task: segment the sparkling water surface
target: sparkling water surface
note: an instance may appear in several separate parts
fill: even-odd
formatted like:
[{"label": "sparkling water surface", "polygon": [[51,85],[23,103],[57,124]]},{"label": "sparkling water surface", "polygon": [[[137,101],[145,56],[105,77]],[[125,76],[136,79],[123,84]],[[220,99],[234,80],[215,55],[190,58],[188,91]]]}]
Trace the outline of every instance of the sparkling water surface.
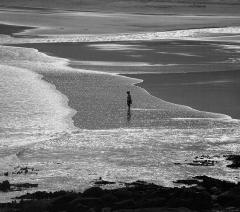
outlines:
[{"label": "sparkling water surface", "polygon": [[[172,180],[183,179],[192,176],[205,174],[211,176],[236,181],[240,181],[239,171],[227,168],[223,155],[238,153],[240,149],[239,139],[240,135],[239,120],[235,120],[225,115],[197,111],[186,106],[180,106],[163,101],[152,96],[144,90],[133,85],[141,80],[133,79],[100,72],[99,73],[85,70],[77,70],[66,66],[67,60],[48,56],[35,50],[18,47],[0,46],[1,57],[0,74],[0,94],[1,98],[0,109],[0,167],[2,172],[7,171],[12,172],[16,166],[26,166],[33,167],[38,170],[38,174],[16,175],[5,176],[1,173],[1,180],[7,179],[13,182],[30,182],[39,184],[38,190],[78,189],[82,190],[92,184],[92,180],[102,177],[106,180],[122,182],[137,180],[144,180],[164,185],[173,185]],[[88,97],[91,104],[90,108],[86,101],[82,101],[78,117],[81,122],[78,128],[74,126],[71,117],[77,112],[67,106],[68,100],[64,95],[57,91],[53,85],[41,80],[42,75],[49,76],[57,73],[78,75],[81,84],[80,101]],[[120,96],[118,91],[122,92],[130,88],[133,90],[134,96],[138,99],[134,104],[131,118],[128,117],[124,106],[125,96]],[[209,167],[198,167],[186,165],[197,156],[208,155],[217,162],[215,166]],[[0,201],[8,201],[10,197],[18,195],[23,192],[11,192],[1,197]],[[113,115],[106,116],[106,122],[100,122],[108,111]],[[109,110],[105,106],[110,102],[109,108],[114,110]],[[97,78],[99,84],[94,84]]]}]

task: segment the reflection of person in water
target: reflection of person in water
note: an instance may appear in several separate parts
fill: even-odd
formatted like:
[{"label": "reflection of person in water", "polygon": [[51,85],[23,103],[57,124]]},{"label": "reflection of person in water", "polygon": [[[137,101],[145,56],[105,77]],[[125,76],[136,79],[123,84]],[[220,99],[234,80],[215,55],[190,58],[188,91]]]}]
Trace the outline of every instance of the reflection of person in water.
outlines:
[{"label": "reflection of person in water", "polygon": [[130,113],[131,105],[132,104],[132,100],[131,96],[130,91],[127,91],[127,103],[128,109],[128,113]]},{"label": "reflection of person in water", "polygon": [[128,108],[127,115],[127,121],[129,122],[131,119],[131,111],[132,97],[131,99],[130,91],[127,91],[127,104]]}]

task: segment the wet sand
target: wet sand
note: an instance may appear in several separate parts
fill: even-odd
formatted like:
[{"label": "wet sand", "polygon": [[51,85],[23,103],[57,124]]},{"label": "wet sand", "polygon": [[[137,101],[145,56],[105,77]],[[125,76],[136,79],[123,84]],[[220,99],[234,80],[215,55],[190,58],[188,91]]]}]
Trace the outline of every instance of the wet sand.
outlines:
[{"label": "wet sand", "polygon": [[[19,45],[26,47],[35,48],[50,55],[66,58],[70,59],[70,67],[109,72],[121,73],[122,75],[143,80],[143,83],[137,84],[154,96],[166,101],[182,105],[186,105],[198,110],[225,114],[235,118],[240,118],[240,102],[239,98],[240,86],[240,75],[238,69],[238,64],[226,62],[230,57],[238,57],[240,53],[222,49],[220,42],[184,41],[151,41],[147,42],[122,42],[100,43],[102,46],[98,49],[92,46],[99,44],[94,43],[74,44],[70,43],[52,44],[31,44]],[[118,62],[127,62],[134,66],[118,66],[97,65],[91,64],[91,60],[100,62],[104,60],[111,63]],[[111,50],[101,49],[111,46],[111,44],[120,44],[120,48],[131,46],[126,50]],[[135,66],[134,63],[144,62],[151,66]],[[176,66],[166,66],[176,62]],[[84,65],[84,61],[89,61],[88,65]],[[131,55],[139,55],[139,57],[131,57]],[[189,72],[197,72],[195,73],[187,73]]]},{"label": "wet sand", "polygon": [[239,96],[240,90],[240,73],[239,69],[234,71],[211,72],[193,73],[184,73],[162,74],[131,74],[126,76],[138,78],[143,79],[143,83],[138,84],[138,86],[142,87],[155,96],[161,99],[183,105],[187,105],[198,110],[221,113],[229,115],[233,118],[240,119],[240,100]]},{"label": "wet sand", "polygon": [[[44,72],[46,73],[42,73],[44,80],[54,85],[58,91],[65,95],[68,99],[68,105],[72,108],[76,110],[76,114],[72,118],[75,126],[81,129],[105,129],[147,127],[151,128],[158,127],[178,126],[178,122],[173,120],[176,118],[191,118],[195,119],[202,118],[226,118],[225,116],[193,110],[188,107],[172,104],[156,98],[148,94],[145,90],[133,85],[141,81],[115,75],[103,74],[96,74],[76,72],[68,73]],[[132,113],[129,115],[127,111],[126,98],[126,90],[130,90],[133,97]],[[180,126],[184,128],[184,123]]]},{"label": "wet sand", "polygon": [[21,32],[25,30],[32,29],[33,29],[33,27],[19,26],[14,25],[0,24],[0,34],[9,35],[13,35],[13,34]]},{"label": "wet sand", "polygon": [[[129,41],[121,42],[75,43],[44,43],[22,44],[14,45],[16,46],[39,49],[38,50],[49,55],[69,59],[69,66],[76,68],[114,73],[124,74],[153,73],[169,73],[223,71],[230,70],[235,70],[240,68],[239,63],[231,61],[230,58],[239,58],[239,53],[235,48],[237,44],[230,43],[195,41],[173,40],[162,40],[158,41]],[[225,49],[225,45],[233,46],[233,49]]]}]

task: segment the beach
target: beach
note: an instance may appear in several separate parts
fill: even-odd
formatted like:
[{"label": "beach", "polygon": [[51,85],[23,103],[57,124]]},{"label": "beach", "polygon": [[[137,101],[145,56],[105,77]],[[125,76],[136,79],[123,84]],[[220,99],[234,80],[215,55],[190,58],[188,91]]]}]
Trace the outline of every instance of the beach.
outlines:
[{"label": "beach", "polygon": [[232,118],[239,119],[239,104],[238,100],[239,86],[239,71],[238,70],[234,71],[230,71],[199,73],[192,73],[161,75],[155,74],[127,75],[127,76],[135,78],[136,77],[140,77],[144,82],[138,85],[142,87],[147,90],[153,95],[157,97],[161,98],[167,101],[177,103],[177,104],[188,105],[196,109],[204,111],[209,111],[219,113],[226,114],[232,117]]},{"label": "beach", "polygon": [[[5,118],[1,121],[1,159],[0,164],[3,171],[1,179],[17,183],[21,182],[38,183],[36,187],[6,193],[0,201],[5,202],[11,198],[27,192],[69,190],[82,191],[92,185],[95,180],[101,178],[119,183],[140,180],[165,186],[174,186],[173,181],[199,175],[206,175],[215,178],[239,182],[239,171],[228,167],[225,155],[236,154],[239,150],[239,111],[238,107],[239,75],[239,43],[235,41],[204,41],[201,32],[208,38],[238,35],[238,15],[227,19],[218,17],[197,17],[193,20],[188,17],[181,17],[180,25],[174,25],[177,16],[165,16],[165,27],[158,19],[162,16],[121,15],[88,13],[78,14],[62,11],[54,12],[50,10],[36,18],[35,22],[28,17],[34,17],[32,10],[25,14],[19,7],[20,12],[3,10],[0,16],[3,24],[4,34],[1,38],[1,75],[9,78],[3,78],[2,99],[8,103],[3,105]],[[79,19],[75,17],[83,17],[83,25],[92,24],[86,19],[90,16],[97,27],[91,26],[85,35],[84,27],[77,28]],[[132,93],[133,103],[130,116],[126,111],[126,94],[128,90]],[[196,165],[193,161],[202,155],[204,160],[213,161],[212,165]],[[115,21],[125,17],[125,21],[116,27],[108,27]],[[24,173],[16,171],[27,166],[31,171]],[[146,18],[145,22],[137,29],[135,23]],[[69,16],[62,25],[56,20]],[[154,19],[158,25],[146,28]],[[218,31],[213,26],[223,28],[224,34]],[[193,26],[198,27],[199,31],[191,31]],[[165,34],[155,34],[151,31],[159,31]],[[8,126],[4,121],[14,120]],[[181,39],[182,32],[188,39]],[[44,27],[44,21],[52,19]],[[108,33],[106,37],[111,41],[105,40],[104,32]],[[13,26],[21,23],[22,28]],[[67,26],[73,18],[73,25]],[[206,18],[212,21],[206,24]],[[193,34],[196,40],[190,40]],[[118,40],[120,32],[122,40]],[[107,16],[107,21],[101,18]],[[232,28],[224,27],[229,24]],[[157,38],[164,35],[162,40]],[[80,38],[86,41],[79,42]],[[13,120],[12,111],[15,111]],[[56,22],[58,27],[53,27]],[[94,22],[98,18],[100,22]],[[135,40],[131,40],[133,35]]]},{"label": "beach", "polygon": [[193,41],[174,41],[118,42],[76,44],[69,43],[61,44],[33,44],[21,45],[25,47],[35,48],[47,54],[70,59],[70,67],[103,71],[111,73],[119,73],[122,75],[143,80],[139,85],[155,96],[166,101],[182,105],[187,105],[198,110],[225,114],[235,118],[239,118],[239,103],[237,98],[239,90],[239,78],[238,73],[239,65],[229,60],[229,56],[233,59],[238,57],[238,49],[233,49],[239,45],[237,44],[215,42]]}]

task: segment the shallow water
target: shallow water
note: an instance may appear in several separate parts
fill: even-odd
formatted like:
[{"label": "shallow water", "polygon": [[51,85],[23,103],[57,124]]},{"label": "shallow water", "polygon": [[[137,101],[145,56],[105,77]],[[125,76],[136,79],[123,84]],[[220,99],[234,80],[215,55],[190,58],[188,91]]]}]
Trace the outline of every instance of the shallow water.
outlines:
[{"label": "shallow water", "polygon": [[[67,66],[68,60],[49,56],[32,49],[18,47],[0,46],[1,103],[0,136],[0,167],[2,171],[13,171],[16,166],[27,166],[39,169],[38,174],[0,176],[1,180],[7,179],[13,182],[32,182],[40,184],[38,190],[83,189],[92,184],[92,180],[102,177],[107,180],[123,182],[121,181],[145,180],[164,185],[172,185],[173,180],[204,174],[228,180],[239,181],[239,171],[228,169],[222,155],[239,152],[240,125],[239,120],[235,120],[225,115],[197,111],[186,106],[175,105],[156,98],[152,96],[144,90],[132,84],[142,81],[116,75],[79,69],[77,70]],[[218,162],[212,167],[196,167],[187,165],[195,156],[208,155]],[[125,105],[125,90],[131,90],[134,98],[134,102],[131,117],[127,116]],[[0,201],[8,201],[10,197],[20,194],[21,192],[11,192],[1,197]],[[48,82],[52,82],[61,93],[55,90],[53,86],[46,82],[41,80],[42,75]],[[193,52],[185,52],[183,56],[188,57]],[[79,113],[68,107],[67,103]],[[165,54],[167,48],[160,54]],[[182,163],[179,166],[173,163]]]}]

